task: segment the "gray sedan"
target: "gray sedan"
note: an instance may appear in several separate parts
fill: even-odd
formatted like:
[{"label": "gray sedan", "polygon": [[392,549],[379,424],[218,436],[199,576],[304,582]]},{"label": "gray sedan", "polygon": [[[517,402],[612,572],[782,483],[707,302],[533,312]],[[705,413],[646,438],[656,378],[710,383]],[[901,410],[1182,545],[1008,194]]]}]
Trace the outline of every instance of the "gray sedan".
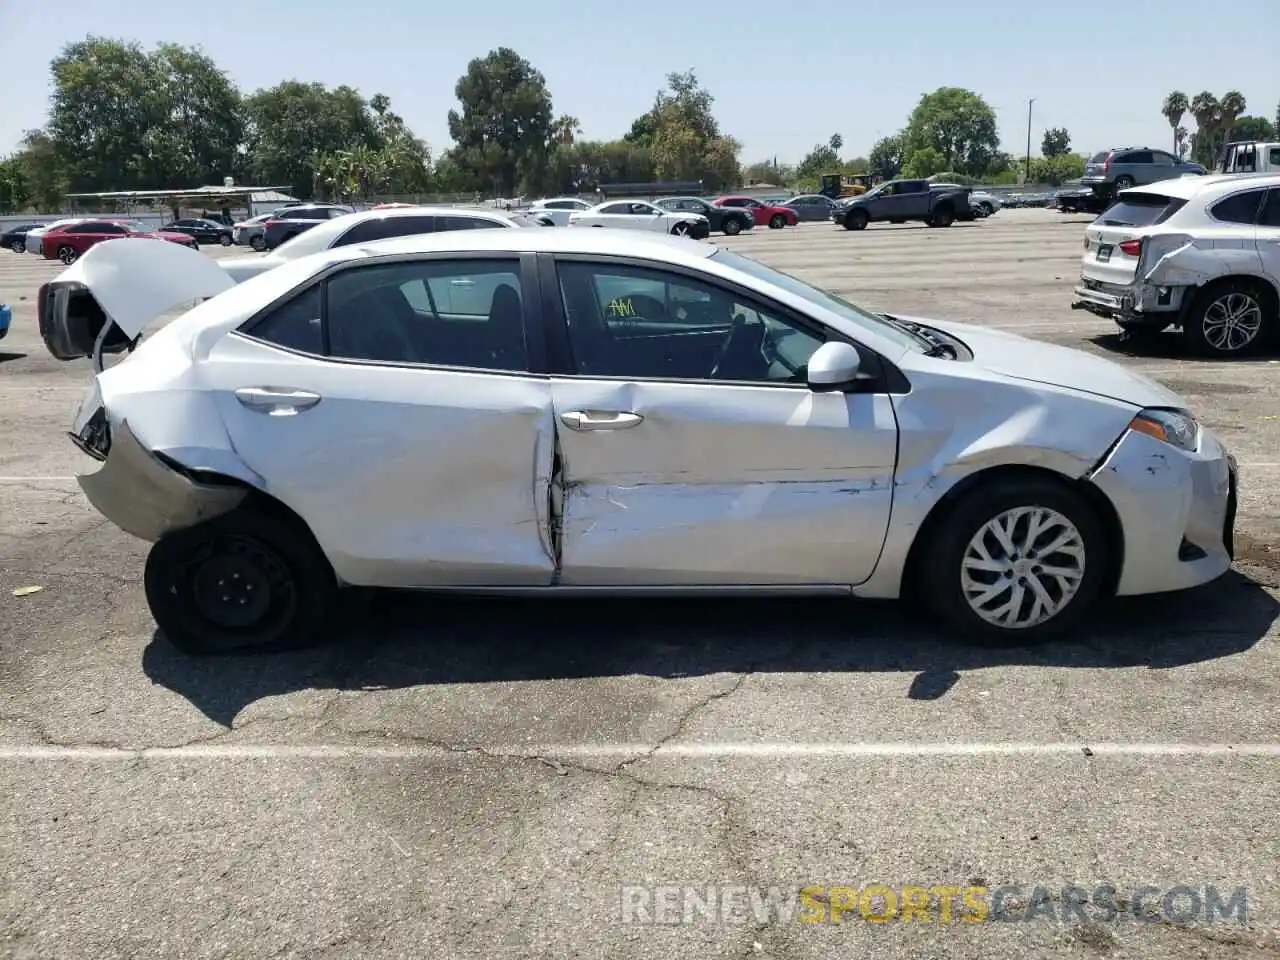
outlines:
[{"label": "gray sedan", "polygon": [[807,194],[793,197],[779,204],[794,209],[800,221],[828,221],[837,206],[836,202],[824,195],[818,194]]},{"label": "gray sedan", "polygon": [[[164,634],[188,651],[204,653],[297,646],[323,636],[339,586],[551,595],[785,593],[918,598],[961,638],[1016,645],[1074,632],[1104,596],[1155,593],[1202,585],[1229,570],[1236,497],[1235,463],[1178,396],[1148,378],[1093,355],[966,324],[873,313],[756,261],[708,244],[637,231],[493,229],[420,235],[327,249],[237,285],[208,256],[165,242],[100,243],[43,289],[45,343],[60,360],[134,350],[91,381],[71,435],[102,466],[79,480],[92,506],[123,530],[152,543],[143,578],[151,611]],[[137,345],[144,328],[179,302],[205,300]],[[110,317],[106,331],[83,317]]]}]

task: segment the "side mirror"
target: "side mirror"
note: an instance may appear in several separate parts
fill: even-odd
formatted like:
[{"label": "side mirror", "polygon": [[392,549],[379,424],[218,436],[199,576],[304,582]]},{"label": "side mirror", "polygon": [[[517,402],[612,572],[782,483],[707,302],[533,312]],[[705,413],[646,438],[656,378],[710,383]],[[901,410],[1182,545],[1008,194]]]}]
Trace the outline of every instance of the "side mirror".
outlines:
[{"label": "side mirror", "polygon": [[856,348],[844,342],[827,342],[817,349],[810,358],[807,367],[807,381],[810,388],[815,391],[832,391],[848,385],[856,379],[860,369],[861,357]]}]

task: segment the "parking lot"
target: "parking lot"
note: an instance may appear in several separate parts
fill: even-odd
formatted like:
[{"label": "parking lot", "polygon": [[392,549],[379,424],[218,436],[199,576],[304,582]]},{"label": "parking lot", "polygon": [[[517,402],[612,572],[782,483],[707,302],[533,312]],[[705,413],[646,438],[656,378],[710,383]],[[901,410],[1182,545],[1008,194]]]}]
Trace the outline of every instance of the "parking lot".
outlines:
[{"label": "parking lot", "polygon": [[[1113,604],[1073,643],[995,652],[953,644],[897,606],[822,600],[545,602],[382,596],[353,600],[326,648],[289,655],[191,660],[155,637],[140,585],[146,546],[107,525],[85,501],[72,477],[92,464],[64,437],[89,378],[89,364],[50,359],[36,333],[35,292],[62,264],[0,251],[0,300],[13,306],[13,330],[0,344],[0,783],[5,799],[0,955],[22,957],[654,957],[975,957],[1259,958],[1280,956],[1280,681],[1275,625],[1280,586],[1280,390],[1275,359],[1215,364],[1186,358],[1177,337],[1134,354],[1107,322],[1069,309],[1085,221],[1044,210],[1006,210],[987,220],[941,230],[906,224],[850,233],[821,223],[724,239],[723,244],[875,309],[978,323],[1115,358],[1180,391],[1241,462],[1237,569],[1200,591]],[[673,924],[625,922],[622,887],[866,887],[1046,887],[1051,909],[1028,922],[866,922],[856,909],[837,924],[746,917]],[[1127,890],[1247,887],[1247,922],[1061,921],[1064,886]]]}]

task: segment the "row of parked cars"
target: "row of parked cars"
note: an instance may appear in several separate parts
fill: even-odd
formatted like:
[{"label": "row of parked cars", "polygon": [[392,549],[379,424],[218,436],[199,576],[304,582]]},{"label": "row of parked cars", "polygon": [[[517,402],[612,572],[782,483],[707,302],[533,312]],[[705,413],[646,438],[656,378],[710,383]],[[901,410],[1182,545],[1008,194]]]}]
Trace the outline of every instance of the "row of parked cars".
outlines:
[{"label": "row of parked cars", "polygon": [[19,224],[0,234],[0,245],[17,253],[33,253],[68,264],[74,263],[87,249],[103,240],[121,238],[144,239],[160,239],[198,249],[200,241],[192,232],[175,229],[173,225],[167,225],[157,230],[137,221],[123,218],[104,218],[84,217],[63,219],[47,223]]}]

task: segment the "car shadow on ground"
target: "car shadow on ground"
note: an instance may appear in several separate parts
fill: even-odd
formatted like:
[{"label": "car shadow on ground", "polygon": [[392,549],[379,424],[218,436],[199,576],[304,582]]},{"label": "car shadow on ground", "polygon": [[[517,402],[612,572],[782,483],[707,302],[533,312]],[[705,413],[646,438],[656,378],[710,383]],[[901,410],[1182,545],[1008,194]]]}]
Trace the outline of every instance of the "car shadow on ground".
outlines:
[{"label": "car shadow on ground", "polygon": [[358,690],[401,689],[420,685],[528,681],[636,675],[671,678],[757,671],[799,673],[908,672],[917,674],[907,696],[922,700],[942,698],[965,671],[1005,665],[1098,668],[1141,667],[1167,669],[1222,658],[1248,650],[1265,635],[1280,612],[1280,605],[1256,581],[1233,571],[1214,584],[1184,593],[1116,601],[1100,609],[1092,624],[1072,638],[1042,646],[989,649],[944,639],[936,625],[914,619],[904,605],[831,599],[520,599],[436,597],[417,593],[357,593],[346,604],[328,647],[286,654],[196,658],[180,653],[157,632],[143,654],[143,671],[154,682],[183,696],[208,717],[227,726],[248,705],[260,699],[306,689]]},{"label": "car shadow on ground", "polygon": [[27,355],[23,353],[19,353],[0,351],[0,363],[26,358]]},{"label": "car shadow on ground", "polygon": [[1111,353],[1133,358],[1148,359],[1152,358],[1173,359],[1214,364],[1266,361],[1276,357],[1278,351],[1273,346],[1246,357],[1236,358],[1214,358],[1201,356],[1193,352],[1178,331],[1166,331],[1134,335],[1119,333],[1099,334],[1085,339]]}]

